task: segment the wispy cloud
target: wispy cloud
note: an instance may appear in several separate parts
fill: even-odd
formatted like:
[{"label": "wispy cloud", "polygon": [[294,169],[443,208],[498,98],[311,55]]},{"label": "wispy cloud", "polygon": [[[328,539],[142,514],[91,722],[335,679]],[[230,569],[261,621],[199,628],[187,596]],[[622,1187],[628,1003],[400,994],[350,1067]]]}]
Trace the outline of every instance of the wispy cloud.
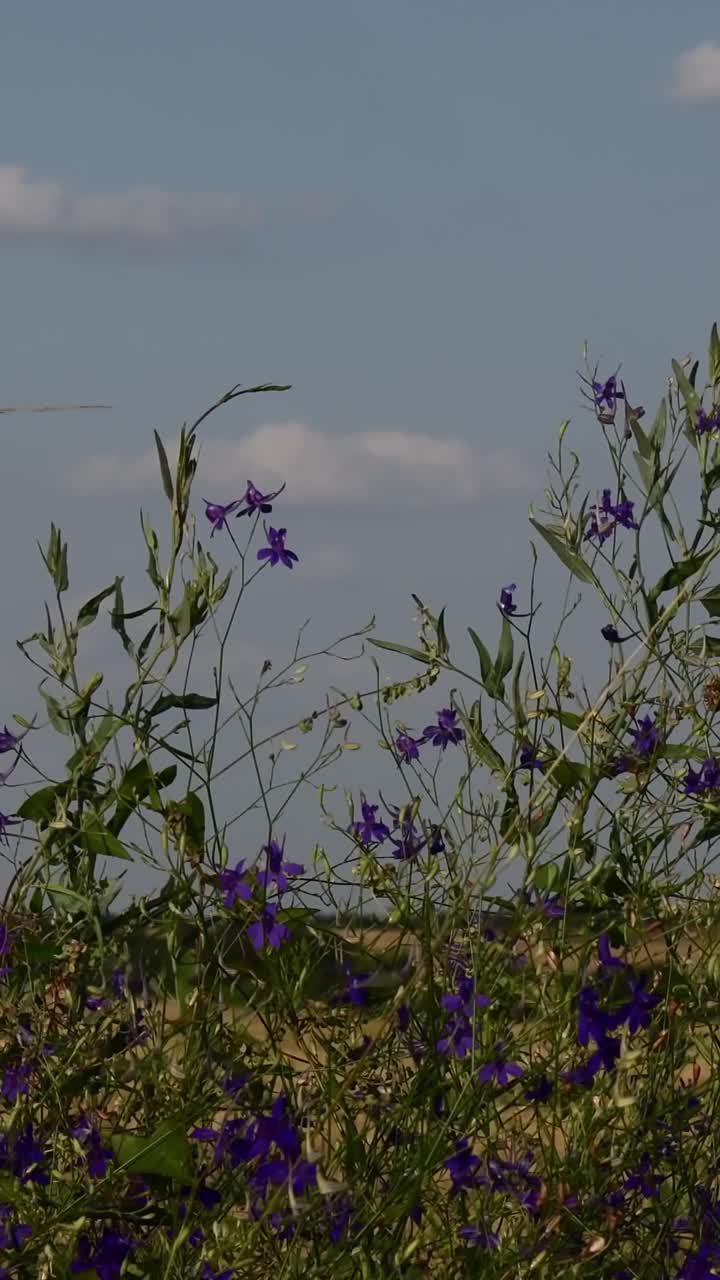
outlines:
[{"label": "wispy cloud", "polygon": [[[354,505],[407,508],[468,502],[487,494],[532,494],[538,487],[537,462],[528,452],[509,448],[485,451],[463,440],[396,431],[373,431],[349,434],[326,433],[299,422],[262,425],[241,440],[210,439],[201,444],[196,491],[210,501],[227,501],[243,493],[247,479],[267,490],[288,482],[283,502],[289,505]],[[158,483],[158,462],[153,449],[137,457],[103,454],[76,461],[64,481],[75,494],[100,497],[146,492]],[[171,457],[177,444],[167,442]]]},{"label": "wispy cloud", "polygon": [[676,59],[673,70],[672,97],[679,102],[694,102],[720,100],[720,44],[705,42],[686,52]]},{"label": "wispy cloud", "polygon": [[[95,242],[118,240],[152,244],[238,232],[265,221],[277,213],[236,195],[207,193],[176,193],[150,188],[107,194],[73,194],[56,181],[32,178],[23,167],[0,165],[0,236],[48,238]],[[329,198],[320,196],[299,196],[289,202],[288,210],[299,217],[323,215],[330,210]]]}]

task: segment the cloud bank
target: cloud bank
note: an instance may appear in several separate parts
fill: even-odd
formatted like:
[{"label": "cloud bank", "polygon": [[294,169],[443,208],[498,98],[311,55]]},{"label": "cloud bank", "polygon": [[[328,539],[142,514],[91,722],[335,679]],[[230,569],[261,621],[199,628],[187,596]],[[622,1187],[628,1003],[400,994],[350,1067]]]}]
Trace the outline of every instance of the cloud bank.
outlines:
[{"label": "cloud bank", "polygon": [[[538,466],[529,453],[509,448],[485,451],[463,440],[395,431],[371,431],[351,434],[325,433],[298,421],[262,425],[240,440],[210,439],[201,443],[195,493],[209,501],[226,502],[243,494],[248,478],[263,490],[275,489],[287,481],[284,505],[399,507],[443,507],[495,494],[529,494],[538,490]],[[159,485],[158,461],[153,448],[138,457],[102,454],[78,460],[65,477],[65,485],[78,495],[104,497],[150,492]],[[176,441],[165,441],[170,459],[177,451]]]},{"label": "cloud bank", "polygon": [[[78,194],[70,192],[55,181],[33,179],[23,167],[0,165],[0,236],[40,237],[93,242],[126,241],[152,244],[238,232],[266,221],[269,215],[261,206],[235,195],[206,193],[175,193],[149,188],[111,194]],[[291,202],[292,211],[300,216],[315,216],[330,211],[328,198],[305,196]]]},{"label": "cloud bank", "polygon": [[672,95],[677,102],[694,102],[720,100],[720,45],[707,42],[699,45],[683,54],[675,61]]}]

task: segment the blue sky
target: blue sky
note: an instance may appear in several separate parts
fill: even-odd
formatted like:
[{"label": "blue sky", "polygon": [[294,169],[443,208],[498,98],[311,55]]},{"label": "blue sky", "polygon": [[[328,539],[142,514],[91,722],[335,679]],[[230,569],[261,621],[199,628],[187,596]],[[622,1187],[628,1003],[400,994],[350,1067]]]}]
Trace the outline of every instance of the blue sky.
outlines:
[{"label": "blue sky", "polygon": [[5,6],[0,61],[0,238],[2,403],[108,402],[110,413],[0,417],[3,440],[0,515],[3,561],[1,719],[34,711],[34,677],[13,646],[39,623],[43,581],[35,544],[53,518],[69,537],[75,596],[84,597],[145,559],[136,525],[139,504],[162,510],[142,460],[155,427],[167,437],[232,383],[275,380],[294,384],[285,397],[251,399],[213,420],[196,497],[227,502],[251,478],[289,474],[284,517],[305,567],[262,590],[263,611],[249,614],[237,670],[248,675],[269,646],[278,650],[309,613],[317,641],[378,615],[379,634],[413,641],[411,590],[467,625],[497,627],[493,601],[507,580],[528,585],[527,502],[542,498],[543,458],[563,417],[573,415],[572,440],[592,464],[601,457],[574,377],[584,339],[608,373],[620,362],[635,399],[655,407],[671,356],[703,351],[718,297],[716,140],[720,110],[720,21],[711,0],[692,4],[506,0],[221,0],[102,4],[94,0],[13,0]]}]

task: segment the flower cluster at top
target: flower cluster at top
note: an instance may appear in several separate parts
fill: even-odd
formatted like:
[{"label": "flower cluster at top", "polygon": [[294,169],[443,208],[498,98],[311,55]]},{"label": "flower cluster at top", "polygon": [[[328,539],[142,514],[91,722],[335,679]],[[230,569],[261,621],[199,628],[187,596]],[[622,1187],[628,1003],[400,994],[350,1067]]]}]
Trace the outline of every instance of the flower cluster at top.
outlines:
[{"label": "flower cluster at top", "polygon": [[[269,514],[272,510],[272,504],[282,491],[282,488],[269,494],[262,494],[252,482],[248,481],[245,495],[240,499],[236,499],[227,504],[214,503],[204,499],[206,509],[205,514],[211,525],[211,537],[217,532],[228,528],[227,521],[229,516],[234,514],[238,518],[246,515]],[[296,553],[288,549],[285,544],[287,532],[286,528],[266,527],[266,536],[269,545],[257,552],[257,560],[266,560],[273,566],[281,563],[291,570],[299,559]]]}]

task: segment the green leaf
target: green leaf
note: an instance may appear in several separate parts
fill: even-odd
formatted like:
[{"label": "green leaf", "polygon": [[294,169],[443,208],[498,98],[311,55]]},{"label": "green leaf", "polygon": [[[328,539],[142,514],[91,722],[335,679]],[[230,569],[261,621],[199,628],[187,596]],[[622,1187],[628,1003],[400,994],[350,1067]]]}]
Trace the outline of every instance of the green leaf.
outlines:
[{"label": "green leaf", "polygon": [[493,671],[493,662],[487,649],[473,628],[468,627],[468,631],[479,658],[482,682],[486,684]]},{"label": "green leaf", "polygon": [[50,896],[51,900],[58,899],[58,907],[62,909],[73,903],[83,911],[86,915],[91,915],[93,910],[90,901],[82,895],[62,884],[54,882],[49,882],[44,886],[46,893]]},{"label": "green leaf", "polygon": [[501,685],[504,678],[512,668],[514,650],[512,629],[507,616],[503,615],[502,621],[501,634],[498,651],[494,666],[494,674]]},{"label": "green leaf", "polygon": [[720,617],[720,584],[703,595],[699,597],[699,602],[706,610],[711,617]]},{"label": "green leaf", "polygon": [[713,549],[707,552],[690,556],[677,563],[664,573],[649,593],[651,600],[657,600],[658,596],[666,591],[680,587],[687,579],[702,571],[717,555],[717,550]]},{"label": "green leaf", "polygon": [[570,550],[563,538],[553,531],[543,527],[535,518],[531,517],[530,522],[541,535],[569,571],[580,580],[597,586],[597,580],[592,570],[585,562],[580,555]]},{"label": "green leaf", "polygon": [[400,644],[369,638],[369,643],[374,646],[386,650],[404,655],[429,665],[433,659],[424,651]]},{"label": "green leaf", "polygon": [[120,637],[126,652],[132,656],[133,650],[133,643],[124,626],[125,615],[124,608],[124,601],[122,589],[122,577],[117,577],[115,583],[115,595],[113,607],[111,614],[111,627]]},{"label": "green leaf", "polygon": [[113,833],[105,826],[97,815],[91,815],[84,824],[79,835],[80,842],[87,853],[99,856],[109,856],[128,861],[133,861],[133,857]]},{"label": "green leaf", "polygon": [[708,367],[710,380],[715,387],[720,381],[720,337],[718,333],[717,323],[713,323],[710,338]]},{"label": "green leaf", "polygon": [[185,1133],[185,1120],[179,1119],[174,1127],[172,1121],[166,1122],[151,1136],[147,1137],[132,1133],[117,1133],[111,1136],[110,1142],[119,1164],[129,1172],[169,1178],[179,1182],[191,1182],[193,1178],[192,1147]]},{"label": "green leaf", "polygon": [[643,460],[650,461],[653,459],[655,452],[652,442],[644,433],[635,414],[626,412],[626,420],[634,436],[638,449],[638,453]]},{"label": "green leaf", "polygon": [[80,630],[96,620],[100,604],[111,595],[115,593],[118,585],[115,583],[90,599],[81,607],[77,616],[77,626]]},{"label": "green leaf", "polygon": [[212,708],[217,704],[218,698],[193,693],[183,695],[169,694],[161,696],[148,711],[149,716],[154,717],[170,709],[191,709],[198,710]]},{"label": "green leaf", "polygon": [[56,798],[65,791],[64,784],[58,786],[52,785],[41,788],[27,797],[17,810],[18,816],[36,823],[54,818],[56,813]]},{"label": "green leaf", "polygon": [[472,749],[480,761],[493,771],[504,775],[507,771],[507,767],[502,756],[493,746],[485,734],[476,723],[472,723],[464,717],[468,739]]},{"label": "green leaf", "polygon": [[141,760],[124,774],[117,791],[117,800],[115,812],[107,824],[110,831],[117,837],[131,815],[137,808],[152,792],[156,793],[173,783],[177,774],[177,765],[170,765],[154,774],[147,761]]},{"label": "green leaf", "polygon": [[157,431],[153,431],[159,460],[162,482],[164,490],[169,502],[172,503],[174,498],[173,482],[166,452],[161,439]]},{"label": "green leaf", "polygon": [[522,728],[527,722],[527,716],[525,707],[520,692],[520,679],[525,657],[524,651],[517,662],[513,678],[512,689],[512,699],[515,716],[515,720],[516,726]]},{"label": "green leaf", "polygon": [[697,447],[697,437],[695,429],[700,403],[697,393],[678,362],[673,359],[672,364],[673,373],[680,393],[683,399],[688,417],[686,425],[686,434],[695,447]]},{"label": "green leaf", "polygon": [[39,687],[39,691],[46,705],[49,720],[53,727],[60,733],[66,736],[71,736],[72,729],[67,717],[65,710],[57,700],[43,690],[43,680]]},{"label": "green leaf", "polygon": [[436,626],[438,654],[439,658],[447,658],[449,651],[449,646],[444,622],[445,612],[444,606],[439,615]]},{"label": "green leaf", "polygon": [[663,398],[658,408],[650,433],[650,439],[655,449],[658,453],[661,451],[665,441],[667,424],[667,404],[665,398]]}]

